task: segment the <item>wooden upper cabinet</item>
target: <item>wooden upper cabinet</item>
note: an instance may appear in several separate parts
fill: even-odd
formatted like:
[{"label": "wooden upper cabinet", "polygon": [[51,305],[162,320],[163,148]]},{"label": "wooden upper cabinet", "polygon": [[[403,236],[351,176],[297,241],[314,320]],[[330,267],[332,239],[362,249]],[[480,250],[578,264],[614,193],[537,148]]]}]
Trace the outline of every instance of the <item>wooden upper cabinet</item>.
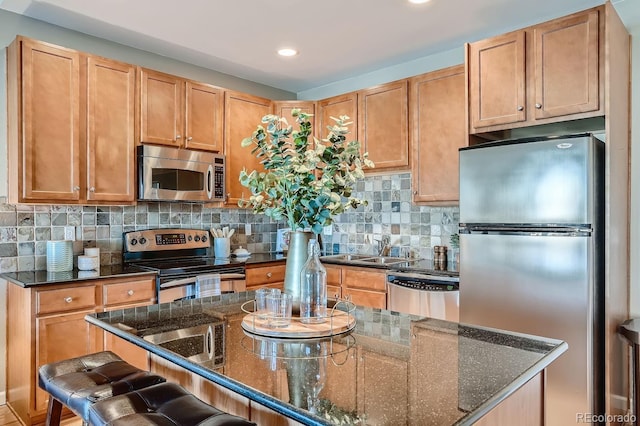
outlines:
[{"label": "wooden upper cabinet", "polygon": [[472,127],[483,127],[523,121],[526,119],[525,106],[525,83],[526,79],[525,68],[525,31],[519,31],[480,41],[469,45],[468,52],[469,82],[469,94],[470,110]]},{"label": "wooden upper cabinet", "polygon": [[19,36],[7,49],[7,64],[9,199],[11,203],[76,203],[107,202],[130,203],[135,202],[135,66],[86,54]]},{"label": "wooden upper cabinet", "polygon": [[141,68],[140,75],[140,129],[142,142],[158,144],[178,147],[182,145],[183,127],[182,103],[184,96],[184,81],[177,77]]},{"label": "wooden upper cabinet", "polygon": [[460,65],[414,77],[409,80],[410,100],[409,106],[410,114],[411,144],[413,148],[412,179],[414,203],[435,204],[446,204],[457,203],[459,199],[459,188],[458,149],[468,145],[468,137],[466,129],[465,86],[464,66]]},{"label": "wooden upper cabinet", "polygon": [[299,109],[303,112],[314,116],[309,119],[312,125],[312,137],[314,133],[315,113],[315,101],[273,101],[273,113],[286,119],[289,125],[293,126],[294,130],[298,130],[298,126],[296,122],[296,118],[291,115],[292,109]]},{"label": "wooden upper cabinet", "polygon": [[140,75],[140,138],[142,143],[150,143],[190,149],[218,152],[222,152],[224,90],[215,86],[194,82],[171,75],[141,68]]},{"label": "wooden upper cabinet", "polygon": [[363,152],[368,152],[370,158],[375,164],[375,168],[370,171],[407,169],[409,164],[407,79],[369,88],[358,92],[358,138]]},{"label": "wooden upper cabinet", "polygon": [[239,179],[240,173],[243,168],[249,172],[253,170],[263,170],[260,160],[251,153],[252,147],[242,148],[241,143],[244,138],[250,137],[261,122],[263,116],[271,113],[272,105],[269,99],[254,96],[239,92],[227,91],[225,95],[225,104],[224,109],[225,113],[224,150],[227,162],[226,180],[227,195],[225,205],[235,207],[243,196],[247,199],[250,195],[250,190],[240,184]]},{"label": "wooden upper cabinet", "polygon": [[535,77],[534,87],[535,119],[563,116],[571,114],[599,110],[599,57],[598,53],[599,33],[598,11],[592,11],[537,26],[533,30]]},{"label": "wooden upper cabinet", "polygon": [[185,148],[216,152],[223,152],[224,89],[205,84],[192,82],[186,82],[185,137]]},{"label": "wooden upper cabinet", "polygon": [[135,66],[101,58],[88,57],[87,124],[87,162],[86,166],[87,186],[86,199],[96,201],[126,201],[133,202],[135,198],[135,122]]},{"label": "wooden upper cabinet", "polygon": [[603,44],[604,25],[600,15],[601,6],[511,33],[473,43],[467,45],[467,64],[469,95],[469,122],[471,134],[592,117],[605,114],[602,99],[604,95],[602,80],[603,74]]},{"label": "wooden upper cabinet", "polygon": [[358,115],[357,92],[351,92],[345,94],[325,99],[317,102],[317,106],[316,129],[315,133],[318,139],[324,139],[328,134],[328,127],[335,125],[335,121],[330,118],[332,117],[337,118],[344,115],[348,116],[352,123],[349,127],[349,134],[346,141],[358,139]]},{"label": "wooden upper cabinet", "polygon": [[8,47],[8,132],[9,174],[9,202],[36,202],[41,200],[62,201],[76,201],[80,199],[80,185],[81,179],[79,166],[81,133],[80,120],[80,56],[78,52],[29,39],[18,38]]}]

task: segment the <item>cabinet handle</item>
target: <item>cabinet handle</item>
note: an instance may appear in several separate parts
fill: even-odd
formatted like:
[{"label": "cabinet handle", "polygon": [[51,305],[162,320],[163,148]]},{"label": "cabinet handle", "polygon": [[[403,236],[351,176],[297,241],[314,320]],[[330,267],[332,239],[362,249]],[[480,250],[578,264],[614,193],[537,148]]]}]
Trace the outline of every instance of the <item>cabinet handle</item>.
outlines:
[{"label": "cabinet handle", "polygon": [[271,278],[272,277],[272,273],[270,272],[269,271],[266,275],[267,278]]},{"label": "cabinet handle", "polygon": [[133,296],[134,295],[134,291],[132,290],[128,290],[127,294],[130,296]]},{"label": "cabinet handle", "polygon": [[541,109],[542,107],[543,106],[539,103],[536,103],[535,106],[536,109]]},{"label": "cabinet handle", "polygon": [[187,137],[187,141],[191,141],[193,138],[194,137]]},{"label": "cabinet handle", "polygon": [[95,192],[95,187],[90,187],[89,190],[91,192]]},{"label": "cabinet handle", "polygon": [[79,191],[80,189],[80,187],[78,186],[74,186],[73,189],[75,191]]},{"label": "cabinet handle", "polygon": [[71,297],[65,297],[64,300],[66,303],[71,303],[73,300],[73,298]]},{"label": "cabinet handle", "polygon": [[520,106],[517,107],[518,112],[519,111],[523,111],[524,109],[524,107],[520,105]]}]

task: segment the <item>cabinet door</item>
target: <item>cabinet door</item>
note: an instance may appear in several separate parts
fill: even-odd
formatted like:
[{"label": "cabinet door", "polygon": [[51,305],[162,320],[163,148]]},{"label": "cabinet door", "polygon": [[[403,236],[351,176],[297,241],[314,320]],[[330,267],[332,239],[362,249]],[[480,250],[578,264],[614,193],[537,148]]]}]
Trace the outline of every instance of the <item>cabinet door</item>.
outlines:
[{"label": "cabinet door", "polygon": [[[311,101],[273,101],[273,113],[286,119],[289,125],[293,126],[294,131],[299,129],[299,128],[296,122],[296,118],[291,115],[292,110],[296,108],[307,114],[315,115],[315,102]],[[315,117],[311,117],[310,121],[312,125],[312,134],[314,130]]]},{"label": "cabinet door", "polygon": [[80,172],[79,168],[80,128],[80,57],[78,52],[25,39],[22,43],[22,119],[20,123],[23,132],[21,142],[21,176],[18,180],[18,185],[23,184],[20,193],[20,201],[75,201],[80,199]]},{"label": "cabinet door", "polygon": [[384,292],[367,290],[345,287],[342,290],[342,297],[349,300],[355,304],[361,306],[383,309],[386,309],[386,293]]},{"label": "cabinet door", "polygon": [[220,152],[223,150],[223,127],[224,90],[214,86],[192,82],[186,82],[185,99],[185,121],[186,125],[185,132],[185,148],[207,151]]},{"label": "cabinet door", "polygon": [[470,126],[475,128],[526,121],[525,72],[525,31],[518,31],[473,43],[468,46]]},{"label": "cabinet door", "polygon": [[599,110],[599,58],[598,51],[599,35],[598,10],[537,26],[533,29],[535,76],[535,118],[538,119]]},{"label": "cabinet door", "polygon": [[[91,310],[55,316],[43,317],[36,319],[36,367],[46,364],[80,356],[100,351],[102,346],[98,337],[99,333],[96,327],[92,327],[84,318],[86,314],[95,312],[95,310]],[[37,411],[47,409],[48,394],[37,386],[37,373],[34,386],[36,392],[35,407]]]},{"label": "cabinet door", "polygon": [[135,66],[127,64],[90,56],[88,60],[87,137],[87,189],[86,200],[101,201],[134,202],[135,197],[135,148],[134,131],[135,109]]},{"label": "cabinet door", "polygon": [[331,127],[336,124],[330,117],[338,118],[340,116],[345,115],[349,117],[352,123],[349,127],[350,134],[347,137],[347,141],[357,139],[358,119],[357,111],[358,106],[357,101],[357,92],[353,92],[325,99],[317,102],[317,116],[316,123],[317,129],[315,133],[319,140],[328,136],[328,131],[327,127]]},{"label": "cabinet door", "polygon": [[[98,335],[103,334],[104,350],[108,350],[113,352],[119,356],[125,361],[134,366],[142,370],[149,370],[150,366],[149,353],[144,349],[117,336],[112,333],[104,331],[100,329]],[[122,305],[115,307],[105,308],[105,312],[112,310],[128,309],[137,307],[148,306],[150,302]]]},{"label": "cabinet door", "polygon": [[381,85],[358,92],[358,138],[363,152],[368,152],[370,158],[375,164],[374,172],[383,169],[406,169],[409,165],[407,85],[407,80],[399,81]]},{"label": "cabinet door", "polygon": [[140,122],[141,142],[173,146],[178,146],[182,145],[183,113],[182,100],[183,102],[184,81],[174,76],[145,69],[140,70]]},{"label": "cabinet door", "polygon": [[465,95],[465,80],[464,67],[462,65],[422,75],[410,79],[410,116],[411,144],[413,148],[412,170],[413,198],[414,203],[435,203],[455,202],[459,201],[458,148],[468,145],[468,137],[465,124],[466,120]]},{"label": "cabinet door", "polygon": [[250,137],[260,123],[263,116],[271,113],[271,100],[237,92],[225,92],[225,146],[224,150],[227,162],[226,175],[226,185],[227,191],[226,206],[237,206],[239,200],[243,197],[247,198],[251,195],[249,189],[241,185],[239,181],[240,172],[243,168],[250,172],[254,170],[262,171],[264,170],[258,158],[251,153],[252,147],[242,148],[241,143],[244,138]]}]

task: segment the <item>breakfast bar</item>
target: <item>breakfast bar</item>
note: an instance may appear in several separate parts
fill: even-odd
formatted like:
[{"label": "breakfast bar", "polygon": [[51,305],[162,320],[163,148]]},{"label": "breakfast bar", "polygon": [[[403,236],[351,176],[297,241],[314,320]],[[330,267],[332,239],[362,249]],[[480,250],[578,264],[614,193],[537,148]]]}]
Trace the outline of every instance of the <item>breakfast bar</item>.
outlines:
[{"label": "breakfast bar", "polygon": [[[283,424],[327,425],[336,424],[384,424],[439,425],[496,424],[496,419],[518,419],[518,424],[541,424],[544,400],[544,369],[568,348],[565,342],[546,338],[523,335],[359,306],[352,310],[356,326],[345,333],[315,338],[290,338],[259,335],[245,330],[242,324],[255,293],[251,291],[134,308],[86,314],[86,321],[149,352],[151,369],[184,386],[206,402],[226,411],[266,425],[267,414],[271,425],[275,417]],[[518,407],[509,412],[510,403],[517,403]]]}]

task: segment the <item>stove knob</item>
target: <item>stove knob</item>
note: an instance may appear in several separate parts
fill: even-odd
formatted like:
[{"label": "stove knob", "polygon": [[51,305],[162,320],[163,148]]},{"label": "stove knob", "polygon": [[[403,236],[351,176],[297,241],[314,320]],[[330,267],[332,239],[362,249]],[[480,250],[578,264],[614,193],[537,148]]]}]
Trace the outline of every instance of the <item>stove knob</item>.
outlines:
[{"label": "stove knob", "polygon": [[134,246],[138,243],[138,240],[134,238],[132,238],[130,242],[131,245]]},{"label": "stove knob", "polygon": [[190,234],[188,237],[188,241],[192,241],[193,238]]},{"label": "stove knob", "polygon": [[208,238],[207,238],[206,234],[201,237],[202,242],[207,242]]},{"label": "stove knob", "polygon": [[146,244],[147,240],[145,239],[147,238],[141,237],[139,241],[142,245]]},{"label": "stove knob", "polygon": [[200,236],[196,235],[194,238],[195,243],[196,242],[199,242],[200,240]]}]

